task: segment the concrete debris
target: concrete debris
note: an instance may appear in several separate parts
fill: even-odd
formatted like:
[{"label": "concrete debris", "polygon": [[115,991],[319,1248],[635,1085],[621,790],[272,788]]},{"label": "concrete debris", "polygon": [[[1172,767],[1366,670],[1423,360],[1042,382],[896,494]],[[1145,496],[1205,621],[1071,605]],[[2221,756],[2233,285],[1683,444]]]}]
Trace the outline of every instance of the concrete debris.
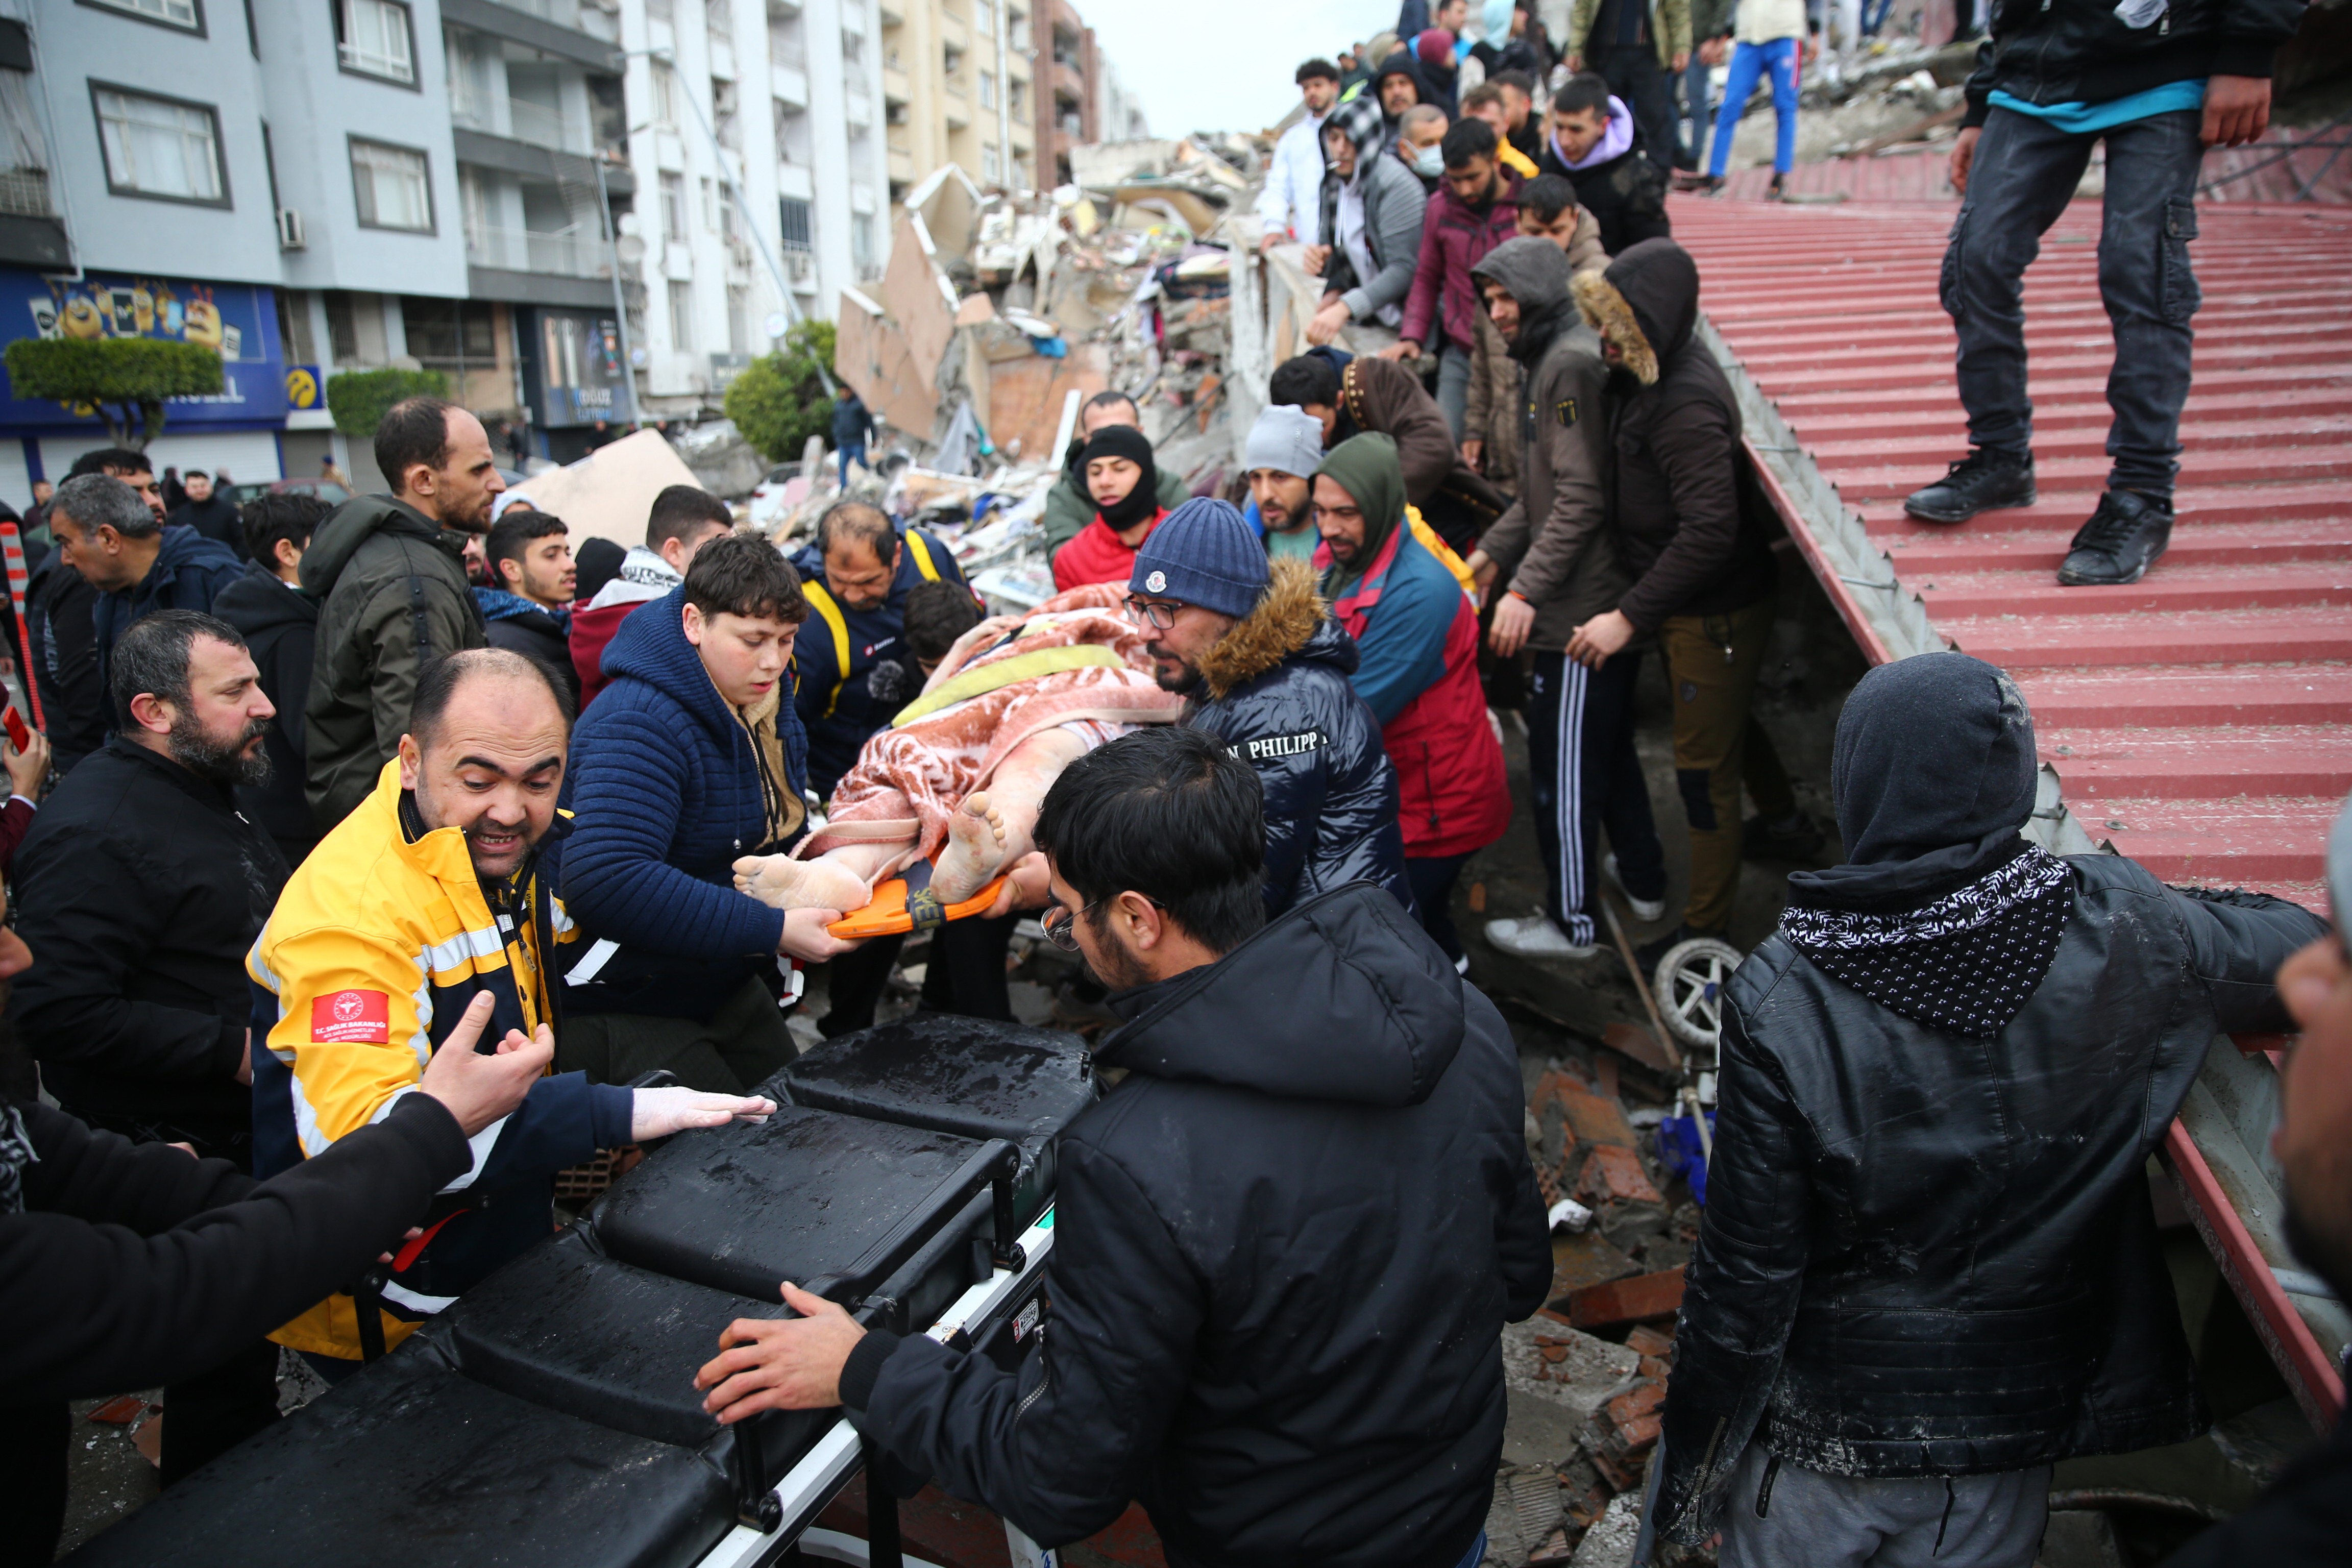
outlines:
[{"label": "concrete debris", "polygon": [[1571,1568],[1623,1568],[1631,1563],[1640,1527],[1638,1495],[1628,1491],[1611,1500],[1601,1519],[1585,1532],[1571,1561]]},{"label": "concrete debris", "polygon": [[1549,1465],[1535,1464],[1505,1468],[1497,1474],[1486,1525],[1486,1551],[1482,1562],[1486,1568],[1525,1568],[1537,1550],[1560,1535],[1561,1504],[1558,1475]]}]

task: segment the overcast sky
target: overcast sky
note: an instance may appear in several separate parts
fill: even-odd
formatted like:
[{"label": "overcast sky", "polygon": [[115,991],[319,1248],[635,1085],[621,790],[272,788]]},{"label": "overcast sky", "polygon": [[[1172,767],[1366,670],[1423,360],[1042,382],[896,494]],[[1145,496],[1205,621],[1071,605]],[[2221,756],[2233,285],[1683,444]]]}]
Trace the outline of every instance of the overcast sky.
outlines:
[{"label": "overcast sky", "polygon": [[1193,131],[1252,131],[1272,127],[1298,99],[1291,77],[1298,62],[1315,56],[1329,57],[1356,38],[1366,38],[1394,23],[1395,0],[1073,0],[1128,89],[1140,98],[1153,135],[1174,138]]}]

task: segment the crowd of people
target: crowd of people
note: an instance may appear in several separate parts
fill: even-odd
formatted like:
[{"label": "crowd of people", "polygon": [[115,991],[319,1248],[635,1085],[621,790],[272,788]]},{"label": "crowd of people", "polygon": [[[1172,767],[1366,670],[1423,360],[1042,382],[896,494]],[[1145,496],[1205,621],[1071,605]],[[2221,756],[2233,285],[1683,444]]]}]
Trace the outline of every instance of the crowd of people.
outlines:
[{"label": "crowd of people", "polygon": [[[0,1128],[0,1382],[27,1501],[6,1521],[10,1551],[37,1559],[59,1528],[66,1398],[166,1384],[165,1484],[276,1420],[280,1347],[340,1383],[547,1234],[558,1173],[671,1132],[772,1113],[758,1089],[797,1054],[789,1016],[823,967],[826,1037],[868,1026],[911,921],[855,921],[892,877],[954,913],[931,936],[924,1005],[1009,1021],[1005,953],[1024,913],[1087,963],[1118,1089],[1063,1140],[1054,1332],[1018,1373],[984,1369],[787,1291],[799,1317],[740,1323],[701,1377],[714,1415],[839,1404],[892,1454],[1053,1542],[1083,1537],[1142,1496],[1175,1560],[1475,1564],[1504,1413],[1495,1330],[1542,1304],[1551,1277],[1514,1050],[1453,920],[1463,868],[1512,820],[1499,707],[1522,712],[1544,907],[1485,924],[1494,950],[1567,964],[1598,962],[1605,887],[1672,943],[1728,934],[1744,860],[1811,860],[1822,845],[1750,704],[1775,614],[1774,520],[1746,466],[1738,400],[1698,331],[1700,268],[1667,230],[1668,176],[1705,146],[1706,50],[1794,73],[1772,0],[1696,18],[1688,0],[1579,0],[1566,47],[1500,0],[1466,41],[1466,0],[1408,0],[1395,34],[1297,70],[1304,115],[1277,144],[1260,214],[1328,285],[1304,352],[1274,369],[1231,495],[1190,493],[1118,389],[1087,401],[1040,520],[1057,595],[1028,616],[987,616],[945,540],[851,494],[789,555],[693,485],[664,489],[625,551],[507,493],[481,421],[433,397],[392,407],[373,439],[387,491],[341,502],[271,492],[227,518],[204,473],[171,502],[142,452],[90,451],[26,520],[32,586],[8,654],[43,723],[4,745],[7,1107]],[[2121,858],[2053,858],[2021,837],[2036,793],[2032,715],[2000,672],[1956,652],[1874,670],[1840,719],[1832,783],[1844,861],[1791,878],[1787,915],[1729,989],[1707,1218],[1691,1269],[1650,1523],[1729,1563],[2032,1560],[2054,1458],[2180,1440],[2204,1422],[2141,1174],[2216,1031],[2304,1027],[2279,1147],[2306,1262],[2352,1287],[2352,984],[2339,938],[2283,900],[2168,889]],[[1690,879],[1678,912],[1633,731],[1640,660],[1663,663]],[[2306,1475],[2236,1540],[2291,1547],[2343,1500]],[[2016,489],[1999,447],[1947,483],[1964,514]],[[834,424],[845,474],[872,422],[848,399]],[[1353,321],[1385,323],[1395,346],[1354,355],[1337,340]],[[1675,83],[1698,114],[1677,142]]]}]

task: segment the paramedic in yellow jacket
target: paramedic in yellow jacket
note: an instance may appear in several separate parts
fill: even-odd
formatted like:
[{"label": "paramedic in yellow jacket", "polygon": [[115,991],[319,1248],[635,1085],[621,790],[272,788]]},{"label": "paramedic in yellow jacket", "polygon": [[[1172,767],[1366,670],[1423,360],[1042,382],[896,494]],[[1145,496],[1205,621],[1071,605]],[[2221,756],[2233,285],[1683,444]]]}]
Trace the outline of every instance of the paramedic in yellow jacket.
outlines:
[{"label": "paramedic in yellow jacket", "polygon": [[[518,1037],[549,1045],[560,1027],[548,975],[580,935],[552,892],[564,824],[556,812],[571,725],[563,702],[539,665],[511,651],[483,649],[456,653],[430,666],[419,682],[410,730],[368,799],[321,841],[287,886],[248,958],[248,973],[266,995],[268,1052],[256,1052],[256,1174],[282,1172],[382,1117],[416,1087],[424,1065],[479,994],[493,999],[486,1042]],[[472,1167],[440,1193],[420,1235],[396,1255],[382,1293],[387,1348],[474,1283],[551,1232],[553,1174],[606,1150],[690,1128],[765,1117],[772,1102],[681,1089],[594,1085],[572,1073],[541,1079],[518,1110],[471,1138]],[[357,1366],[363,1351],[352,1297],[336,1294],[274,1334],[333,1378]]]}]

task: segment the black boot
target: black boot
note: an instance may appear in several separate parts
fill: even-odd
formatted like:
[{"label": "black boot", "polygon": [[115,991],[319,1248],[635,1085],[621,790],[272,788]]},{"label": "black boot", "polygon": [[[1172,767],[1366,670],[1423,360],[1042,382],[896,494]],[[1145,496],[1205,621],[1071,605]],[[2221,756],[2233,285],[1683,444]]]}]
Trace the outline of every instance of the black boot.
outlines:
[{"label": "black boot", "polygon": [[1912,493],[1905,501],[1905,510],[1913,517],[1936,523],[1959,523],[1985,510],[2030,506],[2037,500],[2031,451],[2018,456],[1978,447],[1966,458],[1951,464],[1945,479]]},{"label": "black boot", "polygon": [[1747,820],[1743,826],[1743,859],[1810,863],[1825,843],[1822,830],[1800,811],[1787,821],[1774,823],[1760,816]]},{"label": "black boot", "polygon": [[2105,491],[2095,511],[2075,534],[2056,578],[2061,585],[2122,585],[2138,582],[2167,550],[2173,520],[2171,500],[2124,489]]}]

